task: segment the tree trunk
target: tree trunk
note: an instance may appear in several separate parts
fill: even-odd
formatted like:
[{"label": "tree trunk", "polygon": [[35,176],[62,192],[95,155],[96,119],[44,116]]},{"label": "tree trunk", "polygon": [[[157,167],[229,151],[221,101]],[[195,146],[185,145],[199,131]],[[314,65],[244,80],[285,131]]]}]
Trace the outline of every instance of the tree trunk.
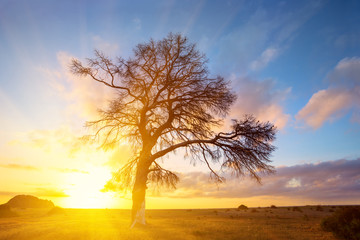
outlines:
[{"label": "tree trunk", "polygon": [[148,164],[143,164],[142,165],[141,160],[137,166],[136,177],[132,193],[132,203],[133,201],[132,209],[131,224],[131,228],[138,225],[142,226],[146,225],[145,216],[145,198],[146,190],[147,186],[146,185],[149,166]]}]

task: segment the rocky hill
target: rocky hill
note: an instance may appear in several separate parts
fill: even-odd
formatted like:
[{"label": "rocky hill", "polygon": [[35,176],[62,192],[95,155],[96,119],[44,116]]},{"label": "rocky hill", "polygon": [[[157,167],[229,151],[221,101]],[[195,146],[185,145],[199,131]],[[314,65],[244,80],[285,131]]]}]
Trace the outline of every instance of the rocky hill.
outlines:
[{"label": "rocky hill", "polygon": [[18,215],[15,212],[11,211],[10,207],[4,204],[2,205],[0,205],[0,218],[15,217]]},{"label": "rocky hill", "polygon": [[53,202],[49,200],[46,200],[40,199],[34,196],[28,195],[18,195],[10,199],[7,203],[3,204],[6,205],[12,208],[53,208],[54,206]]}]

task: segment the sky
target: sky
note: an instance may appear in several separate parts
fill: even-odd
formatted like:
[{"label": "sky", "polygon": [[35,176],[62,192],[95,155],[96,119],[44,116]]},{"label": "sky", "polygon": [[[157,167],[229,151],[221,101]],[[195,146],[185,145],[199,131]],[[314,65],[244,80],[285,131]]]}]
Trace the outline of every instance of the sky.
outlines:
[{"label": "sky", "polygon": [[69,71],[69,64],[72,58],[83,60],[94,55],[94,49],[99,49],[110,57],[130,57],[135,46],[150,39],[159,40],[171,32],[184,34],[207,56],[210,75],[220,75],[231,82],[231,87],[238,97],[226,119],[240,118],[245,114],[252,114],[260,120],[273,122],[278,128],[277,138],[274,144],[277,148],[271,158],[276,174],[263,177],[262,185],[246,177],[237,178],[225,172],[226,182],[218,186],[210,181],[206,167],[183,158],[181,152],[170,156],[162,164],[178,173],[180,180],[177,189],[149,188],[147,192],[147,208],[205,208],[236,207],[241,204],[249,206],[328,204],[359,204],[360,192],[360,1],[340,1],[214,1],[167,0],[161,1],[90,1],[0,0],[0,204],[19,194],[30,194],[53,201],[57,205],[73,208],[131,208],[130,194],[101,191],[113,172],[117,170],[131,154],[125,143],[120,143],[116,149],[105,152],[95,146],[83,144],[78,138],[88,133],[84,122],[96,119],[99,109],[105,106],[114,94],[112,90],[90,80],[73,76]]}]

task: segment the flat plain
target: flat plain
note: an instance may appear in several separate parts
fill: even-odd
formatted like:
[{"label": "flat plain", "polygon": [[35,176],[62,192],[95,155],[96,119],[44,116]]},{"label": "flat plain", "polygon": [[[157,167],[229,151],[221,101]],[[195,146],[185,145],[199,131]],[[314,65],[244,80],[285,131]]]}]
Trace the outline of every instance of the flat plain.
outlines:
[{"label": "flat plain", "polygon": [[35,239],[39,240],[46,239],[54,240],[63,239],[69,240],[108,239],[140,239],[144,240],[161,239],[187,239],[191,240],[200,239],[214,240],[239,239],[250,239],[263,240],[282,239],[286,240],[293,239],[304,240],[308,239],[327,240],[335,239],[331,233],[323,231],[320,226],[321,220],[335,211],[337,206],[307,206],[303,207],[250,208],[246,210],[230,209],[199,209],[177,210],[147,210],[146,213],[148,225],[146,227],[130,229],[130,210],[104,209],[64,209],[66,214],[48,215],[49,209],[36,210],[32,209],[17,209],[13,210],[20,216],[8,218],[0,218],[0,239],[28,240]]}]

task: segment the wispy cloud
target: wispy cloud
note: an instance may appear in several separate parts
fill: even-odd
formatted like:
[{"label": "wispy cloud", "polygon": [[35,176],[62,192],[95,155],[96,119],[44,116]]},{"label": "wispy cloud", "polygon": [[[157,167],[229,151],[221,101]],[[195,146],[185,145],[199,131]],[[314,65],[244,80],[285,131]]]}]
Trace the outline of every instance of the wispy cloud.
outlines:
[{"label": "wispy cloud", "polygon": [[350,46],[356,46],[360,45],[360,32],[351,32],[343,34],[336,36],[336,38],[334,40],[334,45],[339,48],[343,49]]},{"label": "wispy cloud", "polygon": [[[118,51],[119,49],[119,45],[115,43],[111,43],[107,41],[104,40],[104,39],[97,35],[96,35],[92,37],[93,44],[95,48],[107,54],[112,55]],[[141,29],[141,23],[140,19],[134,19],[134,23]]]},{"label": "wispy cloud", "polygon": [[37,188],[33,195],[40,197],[68,197],[70,196],[66,194],[61,190],[50,188]]},{"label": "wispy cloud", "polygon": [[0,196],[15,196],[21,194],[25,194],[21,192],[16,192],[6,191],[0,191]]},{"label": "wispy cloud", "polygon": [[183,174],[179,174],[180,178],[180,182],[176,190],[165,190],[161,192],[161,196],[179,198],[209,197],[216,198],[243,198],[267,196],[279,197],[300,198],[305,199],[310,201],[327,202],[339,201],[343,200],[357,202],[360,197],[360,172],[357,170],[360,169],[360,158],[353,160],[340,160],[317,163],[305,164],[287,167],[278,167],[276,174],[262,177],[262,186],[248,178],[236,178],[230,174],[224,174],[227,179],[225,184],[217,185],[209,180],[209,174],[202,172],[192,172]]},{"label": "wispy cloud", "polygon": [[262,53],[260,57],[252,62],[251,61],[250,68],[250,69],[256,71],[261,69],[267,66],[269,63],[270,62],[276,58],[279,52],[279,50],[273,47],[269,47]]},{"label": "wispy cloud", "polygon": [[73,154],[77,152],[84,144],[80,137],[74,133],[67,127],[59,127],[61,128],[46,130],[34,130],[24,133],[22,138],[15,139],[9,142],[10,145],[16,145],[25,146],[33,148],[40,148],[46,152],[50,152],[56,149],[62,149],[62,151],[67,150],[69,154]]},{"label": "wispy cloud", "polygon": [[192,13],[188,20],[188,21],[185,26],[185,27],[182,32],[185,34],[187,34],[194,24],[196,20],[199,16],[204,7],[205,1],[201,0],[201,1],[194,2],[194,6],[192,10]]},{"label": "wispy cloud", "polygon": [[[109,100],[115,96],[115,91],[114,91],[108,87],[89,78],[81,78],[72,74],[70,71],[71,60],[75,57],[68,53],[61,51],[57,53],[57,59],[59,64],[59,68],[53,69],[39,67],[38,69],[48,80],[55,93],[63,100],[66,105],[64,112],[65,120],[70,121],[77,117],[82,119],[88,120],[96,118],[98,115],[98,109],[101,109],[107,105]],[[93,41],[98,41],[99,48],[100,50],[107,49],[113,53],[112,49],[116,49],[117,47],[106,43],[102,43],[102,39],[95,36]]]},{"label": "wispy cloud", "polygon": [[134,25],[136,30],[141,30],[142,26],[140,18],[134,18],[132,21]]},{"label": "wispy cloud", "polygon": [[0,164],[1,169],[2,168],[5,168],[21,170],[26,170],[37,171],[41,170],[40,168],[33,166],[29,165],[13,164]]},{"label": "wispy cloud", "polygon": [[[41,171],[43,168],[38,167],[29,165],[13,164],[0,164],[1,169],[2,168],[5,168],[17,170],[24,170],[37,171]],[[87,171],[71,168],[49,168],[51,169],[59,172],[66,173],[76,173],[89,174],[89,172]]]},{"label": "wispy cloud", "polygon": [[54,170],[65,173],[76,173],[89,174],[89,172],[87,171],[77,169],[69,168],[53,168]]},{"label": "wispy cloud", "polygon": [[300,110],[296,116],[297,121],[304,121],[309,126],[315,129],[320,127],[327,121],[333,121],[341,117],[348,112],[352,112],[353,115],[352,120],[360,123],[360,57],[354,57],[352,58],[345,58],[340,61],[328,76],[328,80],[330,84],[327,89],[320,90],[312,95],[312,96],[306,105]]},{"label": "wispy cloud", "polygon": [[236,28],[221,37],[217,42],[217,46],[219,50],[217,56],[211,61],[216,61],[215,67],[216,72],[221,72],[225,68],[229,72],[243,73],[249,70],[258,70],[264,67],[278,56],[282,52],[290,46],[292,42],[296,37],[299,29],[322,7],[322,1],[312,1],[295,8],[289,9],[287,4],[278,5],[276,11],[269,11],[260,4],[246,20]]},{"label": "wispy cloud", "polygon": [[0,196],[7,196],[10,198],[15,196],[18,195],[24,194],[29,195],[33,195],[37,197],[69,197],[69,195],[68,195],[61,190],[54,188],[36,188],[32,191],[28,192],[18,192],[4,191],[0,191]]}]

